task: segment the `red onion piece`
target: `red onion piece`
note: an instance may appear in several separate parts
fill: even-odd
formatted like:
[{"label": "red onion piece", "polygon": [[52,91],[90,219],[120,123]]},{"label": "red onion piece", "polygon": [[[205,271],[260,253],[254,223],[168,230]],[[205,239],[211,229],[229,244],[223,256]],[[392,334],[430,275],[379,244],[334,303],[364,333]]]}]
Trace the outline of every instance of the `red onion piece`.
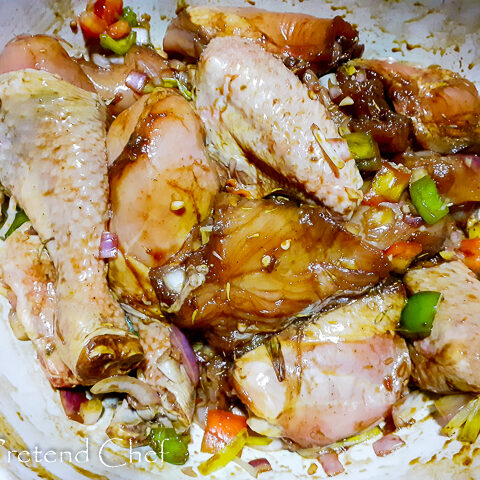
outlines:
[{"label": "red onion piece", "polygon": [[329,88],[328,92],[331,99],[334,99],[342,95],[342,90],[337,86],[333,86]]},{"label": "red onion piece", "polygon": [[73,420],[82,422],[80,418],[79,420],[79,415],[81,404],[87,401],[86,393],[82,390],[64,389],[59,389],[60,397],[65,413],[67,417]]},{"label": "red onion piece", "polygon": [[405,443],[401,438],[396,435],[392,434],[388,434],[378,440],[373,444],[373,448],[377,456],[382,457],[388,455],[403,446]]},{"label": "red onion piece", "polygon": [[473,155],[461,155],[462,158],[466,165],[475,170],[476,170],[480,169],[480,156],[472,154]]},{"label": "red onion piece", "polygon": [[139,94],[142,94],[145,86],[150,78],[146,74],[136,71],[131,71],[128,75],[125,81],[125,84],[134,91]]},{"label": "red onion piece", "polygon": [[361,71],[359,71],[356,76],[356,81],[360,83],[365,81],[366,79],[366,77],[365,72]]},{"label": "red onion piece", "polygon": [[420,216],[406,215],[404,219],[405,223],[410,226],[414,228],[418,228],[424,224],[425,223],[422,217]]},{"label": "red onion piece", "polygon": [[272,470],[272,468],[270,462],[265,458],[258,458],[260,459],[255,459],[248,462],[255,470],[256,472],[255,479],[261,473],[267,472]]},{"label": "red onion piece", "polygon": [[323,469],[328,476],[335,476],[339,474],[344,472],[344,468],[339,459],[337,453],[333,452],[328,452],[330,453],[325,453],[319,456],[318,460],[322,466]]},{"label": "red onion piece", "polygon": [[116,258],[118,254],[118,238],[117,234],[106,231],[102,233],[101,239],[99,256],[101,259]]},{"label": "red onion piece", "polygon": [[448,424],[450,420],[454,417],[475,397],[470,394],[456,394],[452,395],[446,395],[441,397],[434,401],[436,407],[439,415],[435,418],[437,422],[443,427]]},{"label": "red onion piece", "polygon": [[98,399],[87,399],[86,393],[84,390],[74,389],[59,389],[61,402],[66,415],[70,419],[86,425],[91,425],[97,422],[103,412],[103,407],[101,401]]},{"label": "red onion piece", "polygon": [[182,357],[182,363],[185,369],[188,376],[195,386],[198,382],[199,378],[199,374],[198,367],[195,355],[193,350],[188,340],[180,329],[174,325],[171,326],[170,340],[173,346],[178,349]]}]

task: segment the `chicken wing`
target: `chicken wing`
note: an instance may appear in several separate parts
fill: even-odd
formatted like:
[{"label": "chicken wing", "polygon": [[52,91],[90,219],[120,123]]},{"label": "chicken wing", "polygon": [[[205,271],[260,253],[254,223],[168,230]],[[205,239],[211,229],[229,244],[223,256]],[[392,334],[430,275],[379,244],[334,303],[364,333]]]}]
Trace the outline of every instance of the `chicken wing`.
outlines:
[{"label": "chicken wing", "polygon": [[220,37],[212,40],[201,56],[197,69],[196,103],[197,110],[207,129],[207,142],[211,154],[218,159],[234,174],[237,163],[245,163],[247,157],[261,170],[273,177],[280,176],[283,182],[297,185],[313,198],[339,213],[348,216],[361,200],[362,179],[345,141],[340,138],[336,125],[321,102],[310,99],[305,85],[277,59],[257,45],[242,39],[233,37]]}]

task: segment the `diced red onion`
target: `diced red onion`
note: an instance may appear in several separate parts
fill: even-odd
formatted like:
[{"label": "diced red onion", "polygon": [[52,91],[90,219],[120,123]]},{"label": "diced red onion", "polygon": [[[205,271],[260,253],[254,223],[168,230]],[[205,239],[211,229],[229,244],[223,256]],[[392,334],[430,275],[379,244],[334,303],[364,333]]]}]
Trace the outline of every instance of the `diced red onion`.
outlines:
[{"label": "diced red onion", "polygon": [[182,363],[185,369],[188,376],[195,386],[198,382],[199,378],[199,374],[198,367],[195,354],[188,340],[180,329],[174,325],[171,326],[170,340],[173,346],[178,349],[182,357]]},{"label": "diced red onion", "polygon": [[59,389],[60,397],[63,408],[67,417],[73,420],[78,421],[81,404],[87,401],[86,393],[82,390],[64,389]]},{"label": "diced red onion", "polygon": [[329,452],[323,454],[318,457],[318,460],[322,466],[323,469],[328,476],[334,476],[344,472],[344,468],[339,459],[337,453],[333,452]]},{"label": "diced red onion", "polygon": [[480,169],[480,157],[477,155],[462,155],[463,159],[465,163],[468,167],[473,169],[476,170]]},{"label": "diced red onion", "polygon": [[137,93],[142,94],[145,86],[150,78],[146,74],[136,71],[131,71],[128,75],[125,81],[126,85]]},{"label": "diced red onion", "polygon": [[101,401],[98,399],[88,399],[84,390],[74,389],[59,389],[61,402],[65,413],[69,419],[73,420],[86,425],[91,425],[97,422],[103,412],[103,407]]},{"label": "diced red onion", "polygon": [[373,444],[373,448],[377,456],[382,457],[388,455],[403,446],[405,443],[401,438],[393,434],[389,434],[384,436]]},{"label": "diced red onion", "polygon": [[404,219],[405,223],[410,226],[416,228],[418,228],[424,224],[424,220],[421,216],[407,215],[406,215]]},{"label": "diced red onion", "polygon": [[359,71],[356,75],[356,81],[360,83],[365,81],[366,79],[366,77],[365,72],[361,71]]},{"label": "diced red onion", "polygon": [[271,464],[269,462],[266,458],[258,458],[260,459],[255,459],[248,462],[255,470],[256,472],[255,479],[261,473],[267,472],[272,470]]},{"label": "diced red onion", "polygon": [[136,378],[125,375],[116,375],[99,381],[91,388],[91,392],[96,395],[98,394],[115,393],[125,393],[137,400],[140,405],[146,406],[155,405],[161,403],[161,399],[152,387]]},{"label": "diced red onion", "polygon": [[340,87],[333,85],[335,86],[332,86],[328,89],[329,95],[331,99],[334,99],[342,95],[342,91],[340,88]]},{"label": "diced red onion", "polygon": [[105,231],[103,232],[101,237],[99,257],[102,259],[116,258],[118,254],[118,238],[117,234]]}]

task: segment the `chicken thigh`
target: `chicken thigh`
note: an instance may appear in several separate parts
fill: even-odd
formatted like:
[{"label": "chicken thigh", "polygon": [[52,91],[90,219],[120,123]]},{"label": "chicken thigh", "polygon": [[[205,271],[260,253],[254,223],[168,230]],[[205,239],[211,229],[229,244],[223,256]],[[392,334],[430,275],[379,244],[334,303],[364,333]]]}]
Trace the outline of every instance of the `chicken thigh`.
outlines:
[{"label": "chicken thigh", "polygon": [[208,336],[215,334],[223,338],[222,348],[232,348],[244,334],[279,331],[297,316],[306,315],[321,308],[329,298],[344,295],[357,295],[373,285],[388,274],[389,265],[386,256],[374,247],[370,247],[345,230],[321,207],[301,206],[287,200],[249,200],[235,195],[219,194],[215,202],[212,225],[200,228],[206,233],[210,232],[208,242],[191,254],[181,254],[166,265],[150,270],[150,279],[164,308],[176,314],[175,321],[181,326],[207,329]]},{"label": "chicken thigh", "polygon": [[[394,334],[405,300],[405,293],[402,284],[397,282],[376,287],[364,297],[326,313],[317,315],[304,324],[294,325],[236,360],[233,375],[234,384],[240,398],[256,416],[262,418],[280,430],[280,434],[292,440],[304,448],[327,445],[362,431],[378,423],[390,412],[393,405],[402,395],[410,375],[410,362],[405,342]],[[271,348],[274,341],[277,345]]]}]

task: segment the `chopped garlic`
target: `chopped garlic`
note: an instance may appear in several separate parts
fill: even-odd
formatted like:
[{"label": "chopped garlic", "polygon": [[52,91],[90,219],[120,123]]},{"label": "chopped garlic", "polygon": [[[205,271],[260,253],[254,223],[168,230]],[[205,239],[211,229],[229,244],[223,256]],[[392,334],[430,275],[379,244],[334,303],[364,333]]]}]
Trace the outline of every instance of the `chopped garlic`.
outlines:
[{"label": "chopped garlic", "polygon": [[170,210],[173,211],[178,211],[184,208],[185,206],[185,205],[184,201],[176,200],[178,201],[172,201],[170,205]]},{"label": "chopped garlic", "polygon": [[349,96],[348,96],[344,98],[343,98],[339,104],[339,106],[345,106],[352,105],[354,104],[354,100]]}]

